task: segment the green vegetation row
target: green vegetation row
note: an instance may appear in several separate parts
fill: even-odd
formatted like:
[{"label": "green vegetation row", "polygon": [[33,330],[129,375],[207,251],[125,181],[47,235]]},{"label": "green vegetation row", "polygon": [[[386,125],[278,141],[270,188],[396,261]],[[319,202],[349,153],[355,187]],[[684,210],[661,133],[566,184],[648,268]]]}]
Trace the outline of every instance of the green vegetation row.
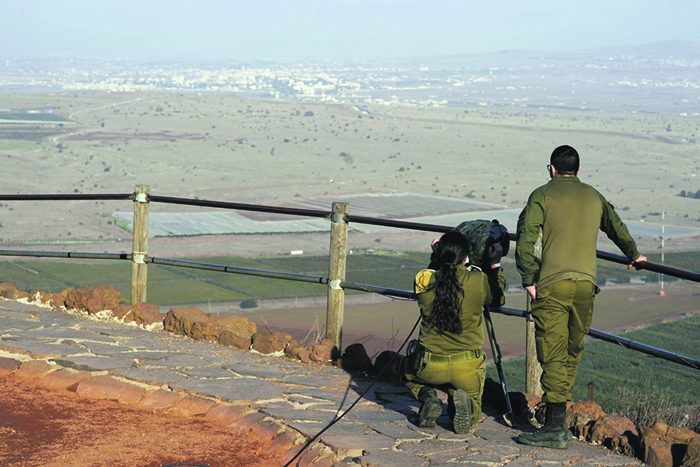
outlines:
[{"label": "green vegetation row", "polygon": [[[323,285],[167,266],[150,265],[148,271],[148,300],[163,307],[195,303],[237,301],[248,299],[275,299],[326,295],[326,291]],[[126,304],[130,299],[130,263],[126,261],[101,261],[26,259],[16,260],[7,257],[1,264],[0,280],[14,284],[28,292],[38,290],[55,293],[69,287],[85,287],[104,283],[115,287],[122,293],[122,299]],[[415,274],[429,263],[428,252],[408,252],[393,254],[356,254],[348,256],[346,280],[402,290],[411,290]],[[280,256],[261,258],[227,257],[192,257],[187,260],[221,265],[320,276],[328,276],[328,258],[324,256]],[[658,281],[658,275],[643,272],[627,271],[626,267],[599,261],[599,281],[603,284],[611,278],[618,283],[628,281],[633,277],[642,278],[648,281]],[[700,269],[700,252],[666,254],[666,264],[688,270]],[[520,278],[512,263],[505,263],[504,272],[509,284],[519,286]],[[660,262],[660,258],[649,255],[651,261]]]},{"label": "green vegetation row", "polygon": [[[647,394],[666,395],[676,405],[697,404],[700,387],[698,383],[700,371],[658,358],[652,357],[603,341],[588,339],[585,345],[585,351],[579,367],[572,398],[576,402],[591,399],[591,382],[594,382],[594,400],[608,412],[614,412],[620,409],[621,395],[624,388],[646,388]],[[700,335],[700,315],[624,333],[621,337],[696,359],[700,359],[700,350],[696,344]],[[503,367],[509,391],[525,392],[525,358],[504,362]],[[491,365],[487,369],[487,376],[497,381],[498,377],[495,366]]]}]

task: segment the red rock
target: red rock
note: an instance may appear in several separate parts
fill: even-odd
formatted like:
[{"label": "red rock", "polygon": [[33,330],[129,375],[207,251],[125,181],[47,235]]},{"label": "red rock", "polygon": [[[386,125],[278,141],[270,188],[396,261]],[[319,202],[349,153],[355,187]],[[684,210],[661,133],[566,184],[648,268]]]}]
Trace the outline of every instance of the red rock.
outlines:
[{"label": "red rock", "polygon": [[[0,296],[12,300],[17,300],[23,292],[21,292],[17,286],[4,282],[0,282]],[[26,295],[28,298],[29,296],[27,293]]]},{"label": "red rock", "polygon": [[56,294],[50,294],[51,296],[49,303],[54,309],[60,309],[66,306],[66,297],[75,289],[71,288],[68,288]]},{"label": "red rock", "polygon": [[620,453],[633,457],[637,455],[638,437],[638,433],[632,421],[626,418],[604,415],[591,424],[588,434],[586,439],[590,442],[602,444],[616,452]]},{"label": "red rock", "polygon": [[285,355],[290,358],[295,360],[300,358],[299,357],[299,351],[304,348],[302,347],[304,346],[299,345],[297,341],[293,339],[289,342],[289,343],[285,349]]},{"label": "red rock", "polygon": [[177,400],[173,406],[173,410],[184,416],[188,417],[205,414],[217,404],[212,400],[192,395],[187,395],[181,399]]},{"label": "red rock", "polygon": [[130,310],[124,317],[124,322],[129,323],[133,322],[140,326],[151,325],[157,323],[162,323],[164,318],[160,313],[160,309],[157,305],[144,302],[142,302],[133,306]]},{"label": "red rock", "polygon": [[65,390],[71,386],[85,379],[90,377],[90,373],[85,371],[72,371],[65,369],[61,369],[50,373],[37,381],[37,383],[47,388],[57,390]]},{"label": "red rock", "polygon": [[328,456],[318,458],[311,463],[311,467],[333,467],[335,464],[335,456],[333,455],[326,455]]},{"label": "red rock", "polygon": [[231,405],[232,406],[223,406],[215,407],[208,411],[204,417],[204,419],[222,426],[229,426],[243,414],[243,407]]},{"label": "red rock", "polygon": [[210,314],[209,317],[210,318],[209,325],[217,336],[224,331],[229,331],[237,336],[250,339],[257,333],[257,325],[244,316],[233,315],[224,317],[220,317]]},{"label": "red rock", "polygon": [[235,421],[230,425],[232,426],[244,429],[249,429],[261,421],[265,416],[265,414],[257,412],[253,412],[245,415]]},{"label": "red rock", "polygon": [[567,409],[567,420],[568,426],[572,429],[575,436],[582,438],[587,439],[590,429],[595,421],[606,415],[596,402],[585,401],[574,404]]},{"label": "red rock", "polygon": [[218,341],[219,344],[227,346],[246,350],[250,348],[251,344],[251,339],[249,338],[241,337],[234,334],[230,331],[224,329],[219,336]]},{"label": "red rock", "polygon": [[16,376],[24,378],[40,378],[44,376],[51,371],[58,368],[50,365],[44,361],[40,360],[34,360],[22,363],[19,369],[15,373]]},{"label": "red rock", "polygon": [[95,286],[70,290],[66,295],[65,302],[65,306],[72,309],[82,310],[91,314],[95,314],[101,311],[108,310],[112,310],[119,305],[120,298],[120,294],[118,290],[111,286],[102,284]]},{"label": "red rock", "polygon": [[124,404],[133,405],[138,404],[143,398],[145,394],[145,390],[134,385],[114,379],[110,376],[102,375],[79,381],[76,391],[81,398],[114,400]]},{"label": "red rock", "polygon": [[680,466],[687,453],[690,441],[694,439],[700,438],[700,434],[695,433],[687,428],[670,427],[660,419],[645,427],[640,430],[640,449],[645,463],[653,467]]},{"label": "red rock", "polygon": [[4,357],[0,357],[0,374],[10,374],[15,372],[20,366],[20,362],[16,360],[9,358]]},{"label": "red rock", "polygon": [[311,361],[318,363],[327,364],[331,361],[333,355],[337,350],[334,343],[327,339],[323,339],[320,343],[310,344],[311,349],[309,357]]},{"label": "red rock", "polygon": [[32,294],[30,298],[30,302],[38,303],[42,305],[48,305],[57,310],[65,307],[65,299],[68,293],[74,289],[68,288],[59,293],[46,293],[41,291],[37,291]]},{"label": "red rock", "polygon": [[172,333],[191,337],[198,340],[217,340],[220,332],[213,329],[209,328],[208,323],[210,319],[202,310],[196,307],[188,307],[184,308],[172,308],[166,315],[164,321],[164,330]]},{"label": "red rock", "polygon": [[272,453],[282,452],[292,448],[297,442],[299,436],[289,431],[284,431],[279,433],[278,433],[274,439],[272,444],[269,449]]},{"label": "red rock", "polygon": [[301,467],[308,467],[312,465],[314,461],[318,459],[324,451],[323,447],[317,444],[314,448],[309,448],[297,458],[296,466]]},{"label": "red rock", "polygon": [[[286,452],[281,455],[281,462],[286,465],[287,464],[296,456],[296,454],[300,452],[304,447],[305,446],[302,445],[298,446],[294,446]],[[298,456],[296,460],[299,460]]]},{"label": "red rock", "polygon": [[677,427],[669,426],[668,429],[667,436],[671,437],[678,443],[685,444],[687,445],[690,441],[690,440],[695,438],[700,437],[700,434],[693,431],[686,427]]},{"label": "red rock", "polygon": [[280,426],[272,420],[263,420],[251,428],[251,432],[258,438],[265,441],[271,441],[280,429]]},{"label": "red rock", "polygon": [[119,319],[123,319],[126,315],[130,313],[133,306],[133,305],[120,304],[112,310],[112,314],[115,318]]},{"label": "red rock", "polygon": [[147,394],[144,399],[137,404],[138,407],[148,410],[160,410],[172,407],[180,397],[180,394],[176,392],[169,392],[161,389],[157,389],[151,393]]},{"label": "red rock", "polygon": [[252,343],[252,349],[262,354],[267,355],[273,354],[284,351],[288,344],[292,339],[290,334],[278,332],[264,331],[254,335]]},{"label": "red rock", "polygon": [[696,437],[690,440],[688,444],[686,453],[681,464],[685,467],[700,467],[700,438]]}]

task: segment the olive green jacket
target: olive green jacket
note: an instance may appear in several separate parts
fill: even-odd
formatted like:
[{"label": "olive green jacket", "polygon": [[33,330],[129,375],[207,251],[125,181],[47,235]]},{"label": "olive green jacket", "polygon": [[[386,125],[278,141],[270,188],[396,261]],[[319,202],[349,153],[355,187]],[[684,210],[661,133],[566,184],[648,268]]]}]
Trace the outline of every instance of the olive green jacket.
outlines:
[{"label": "olive green jacket", "polygon": [[483,311],[485,306],[501,307],[505,302],[504,293],[506,286],[506,280],[500,267],[489,271],[490,278],[478,268],[461,266],[454,266],[458,280],[462,285],[464,296],[461,315],[462,333],[458,335],[448,332],[440,334],[436,328],[430,324],[429,318],[433,310],[433,303],[435,299],[435,271],[431,269],[426,269],[419,272],[416,277],[414,287],[422,317],[419,341],[423,347],[431,353],[443,355],[449,355],[470,350],[481,350],[484,342]]},{"label": "olive green jacket", "polygon": [[[620,249],[632,261],[640,256],[635,243],[627,228],[605,197],[592,187],[583,183],[575,176],[557,177],[532,192],[525,207],[520,214],[517,228],[518,238],[516,250],[516,264],[524,287],[536,284],[540,287],[565,279],[580,279],[589,280],[595,284],[597,272],[596,247],[598,231],[602,230]],[[542,254],[541,265],[536,256],[534,248],[542,228]]]}]

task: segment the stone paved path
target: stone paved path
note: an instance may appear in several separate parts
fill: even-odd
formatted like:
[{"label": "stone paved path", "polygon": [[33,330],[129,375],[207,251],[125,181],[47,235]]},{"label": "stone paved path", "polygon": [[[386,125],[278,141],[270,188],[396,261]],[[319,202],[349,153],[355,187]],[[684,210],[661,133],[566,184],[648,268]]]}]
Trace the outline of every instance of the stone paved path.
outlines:
[{"label": "stone paved path", "polygon": [[[311,438],[355,401],[370,381],[354,379],[342,370],[332,367],[317,367],[294,362],[282,357],[269,357],[208,343],[195,342],[181,337],[108,322],[96,322],[71,315],[9,300],[0,300],[0,356],[39,359],[64,367],[146,384],[150,387],[189,393],[214,400],[246,405],[258,411],[251,423],[272,419]],[[332,456],[314,460],[308,455],[303,465],[408,467],[417,466],[501,466],[519,467],[572,465],[609,466],[642,465],[638,460],[614,454],[602,447],[573,440],[568,450],[560,451],[519,445],[514,441],[520,431],[505,425],[497,414],[490,413],[469,435],[453,434],[447,416],[443,415],[434,429],[419,428],[414,423],[419,403],[410,398],[405,388],[379,381],[343,419],[322,435],[321,441],[332,450]]]}]

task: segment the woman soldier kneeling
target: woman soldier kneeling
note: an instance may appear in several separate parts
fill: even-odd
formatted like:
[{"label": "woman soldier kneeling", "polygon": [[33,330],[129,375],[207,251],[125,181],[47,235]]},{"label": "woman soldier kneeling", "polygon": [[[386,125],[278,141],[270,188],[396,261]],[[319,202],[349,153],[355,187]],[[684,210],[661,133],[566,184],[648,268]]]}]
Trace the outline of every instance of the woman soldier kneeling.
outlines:
[{"label": "woman soldier kneeling", "polygon": [[433,427],[442,413],[442,404],[436,392],[436,388],[448,393],[448,414],[453,423],[455,432],[459,434],[467,433],[472,425],[481,420],[481,401],[485,378],[485,356],[482,350],[484,341],[483,312],[485,306],[499,307],[505,303],[504,295],[505,281],[500,264],[503,249],[496,243],[489,251],[490,267],[484,273],[477,267],[468,265],[468,242],[465,236],[458,232],[450,232],[443,235],[437,243],[433,242],[435,269],[424,269],[417,274],[414,285],[421,316],[421,323],[418,349],[405,359],[406,384],[413,396],[422,402],[419,414],[419,427]]}]

